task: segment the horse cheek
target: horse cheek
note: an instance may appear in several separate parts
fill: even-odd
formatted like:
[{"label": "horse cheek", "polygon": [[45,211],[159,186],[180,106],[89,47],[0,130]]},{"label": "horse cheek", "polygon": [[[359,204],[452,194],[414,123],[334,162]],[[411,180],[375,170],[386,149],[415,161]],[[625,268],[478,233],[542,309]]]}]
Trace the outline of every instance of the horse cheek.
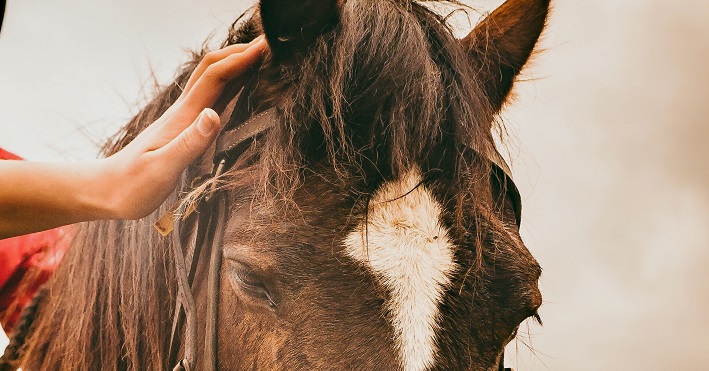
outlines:
[{"label": "horse cheek", "polygon": [[[274,351],[278,345],[272,338],[272,321],[268,315],[264,315],[250,308],[237,294],[223,274],[222,276],[220,306],[219,331],[218,336],[220,369],[252,369],[256,366],[261,367],[265,365],[271,366],[276,359],[268,353]],[[273,366],[266,369],[279,369]]]}]

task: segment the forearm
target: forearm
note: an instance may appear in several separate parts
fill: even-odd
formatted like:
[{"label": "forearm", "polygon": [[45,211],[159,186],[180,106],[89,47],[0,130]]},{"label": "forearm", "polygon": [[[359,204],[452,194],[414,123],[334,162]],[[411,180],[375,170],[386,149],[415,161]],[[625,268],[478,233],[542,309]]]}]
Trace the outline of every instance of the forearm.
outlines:
[{"label": "forearm", "polygon": [[104,187],[99,186],[102,160],[94,160],[77,163],[45,163],[25,161],[0,161],[0,239],[35,232],[78,222],[111,217],[109,209],[110,197]]}]

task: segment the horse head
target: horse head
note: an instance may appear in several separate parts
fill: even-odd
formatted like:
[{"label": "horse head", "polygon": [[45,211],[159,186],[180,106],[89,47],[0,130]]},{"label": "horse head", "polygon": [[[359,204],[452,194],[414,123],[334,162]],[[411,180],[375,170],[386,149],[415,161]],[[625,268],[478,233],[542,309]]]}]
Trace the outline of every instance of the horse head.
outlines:
[{"label": "horse head", "polygon": [[253,190],[233,209],[224,243],[223,288],[220,309],[220,361],[223,367],[282,369],[496,369],[503,351],[521,321],[535,314],[542,301],[537,285],[541,269],[520,240],[517,197],[500,167],[490,133],[493,118],[508,97],[515,78],[527,61],[544,25],[549,3],[542,1],[507,1],[462,40],[454,39],[441,18],[422,4],[406,1],[262,0],[257,14],[238,29],[233,41],[245,42],[263,31],[272,50],[252,97],[258,111],[273,105],[280,108],[279,125],[268,134],[260,151],[278,155],[258,161],[260,177],[288,187],[275,201],[253,205]]},{"label": "horse head", "polygon": [[[430,9],[438,3],[403,0],[264,0],[236,22],[224,44],[247,42],[264,33],[271,49],[262,66],[239,98],[244,118],[273,108],[275,125],[249,141],[249,145],[217,183],[229,204],[223,235],[217,330],[218,364],[220,369],[437,370],[496,370],[506,347],[525,318],[536,316],[542,301],[537,282],[542,271],[519,237],[520,201],[507,167],[495,148],[492,131],[496,116],[508,99],[513,83],[531,55],[547,18],[549,0],[508,0],[461,39],[455,38],[444,17]],[[168,368],[169,326],[175,305],[174,270],[168,241],[158,239],[145,222],[95,222],[84,231],[52,286],[58,290],[71,286],[88,298],[84,304],[54,296],[42,313],[57,313],[55,318],[41,318],[27,346],[26,364],[51,368],[63,367]],[[140,113],[106,149],[116,151],[170,105],[195,63],[191,64]],[[174,203],[213,160],[209,154],[186,173],[184,184],[170,201]],[[202,284],[196,284],[196,304],[202,320],[208,298]],[[188,218],[179,230],[184,240],[190,239],[195,226]],[[198,267],[194,282],[207,281],[207,267]],[[57,334],[63,341],[46,340],[55,327],[65,330]],[[64,341],[78,348],[82,355],[72,355]],[[222,98],[232,100],[234,91]]]}]

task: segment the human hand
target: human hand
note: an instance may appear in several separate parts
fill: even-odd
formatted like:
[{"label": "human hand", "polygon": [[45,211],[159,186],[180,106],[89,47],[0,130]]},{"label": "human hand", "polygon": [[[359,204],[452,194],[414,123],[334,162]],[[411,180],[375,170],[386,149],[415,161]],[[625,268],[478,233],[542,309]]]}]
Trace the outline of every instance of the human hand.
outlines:
[{"label": "human hand", "polygon": [[160,205],[172,191],[185,168],[204,152],[215,139],[221,126],[217,115],[211,108],[226,86],[235,80],[236,84],[260,61],[266,46],[264,39],[260,38],[249,44],[234,45],[207,54],[194,71],[179,98],[163,115],[121,150],[108,158],[78,163],[45,163],[26,161],[0,161],[0,239],[34,232],[83,221],[102,219],[137,219],[148,215]]},{"label": "human hand", "polygon": [[101,161],[101,178],[96,184],[97,188],[104,195],[107,217],[120,219],[136,219],[146,216],[158,207],[173,190],[182,172],[209,147],[216,137],[221,127],[219,116],[211,108],[227,84],[247,73],[260,61],[267,44],[262,36],[249,44],[237,44],[207,54],[193,72],[179,98],[163,115],[120,151]]}]

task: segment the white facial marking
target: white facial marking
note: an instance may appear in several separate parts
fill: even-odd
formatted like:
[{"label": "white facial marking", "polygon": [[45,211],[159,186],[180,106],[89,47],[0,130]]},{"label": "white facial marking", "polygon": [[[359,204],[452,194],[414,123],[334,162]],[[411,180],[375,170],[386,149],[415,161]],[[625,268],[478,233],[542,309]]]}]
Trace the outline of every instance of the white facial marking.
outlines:
[{"label": "white facial marking", "polygon": [[371,269],[391,294],[391,299],[387,304],[395,334],[395,340],[403,370],[408,371],[426,370],[433,366],[436,352],[435,344],[440,314],[438,307],[443,297],[443,292],[450,283],[450,276],[455,269],[454,250],[446,229],[440,222],[442,208],[429,190],[419,184],[422,179],[419,170],[413,170],[397,181],[384,184],[373,196],[369,207],[368,226],[361,224],[345,238],[346,254]]}]

